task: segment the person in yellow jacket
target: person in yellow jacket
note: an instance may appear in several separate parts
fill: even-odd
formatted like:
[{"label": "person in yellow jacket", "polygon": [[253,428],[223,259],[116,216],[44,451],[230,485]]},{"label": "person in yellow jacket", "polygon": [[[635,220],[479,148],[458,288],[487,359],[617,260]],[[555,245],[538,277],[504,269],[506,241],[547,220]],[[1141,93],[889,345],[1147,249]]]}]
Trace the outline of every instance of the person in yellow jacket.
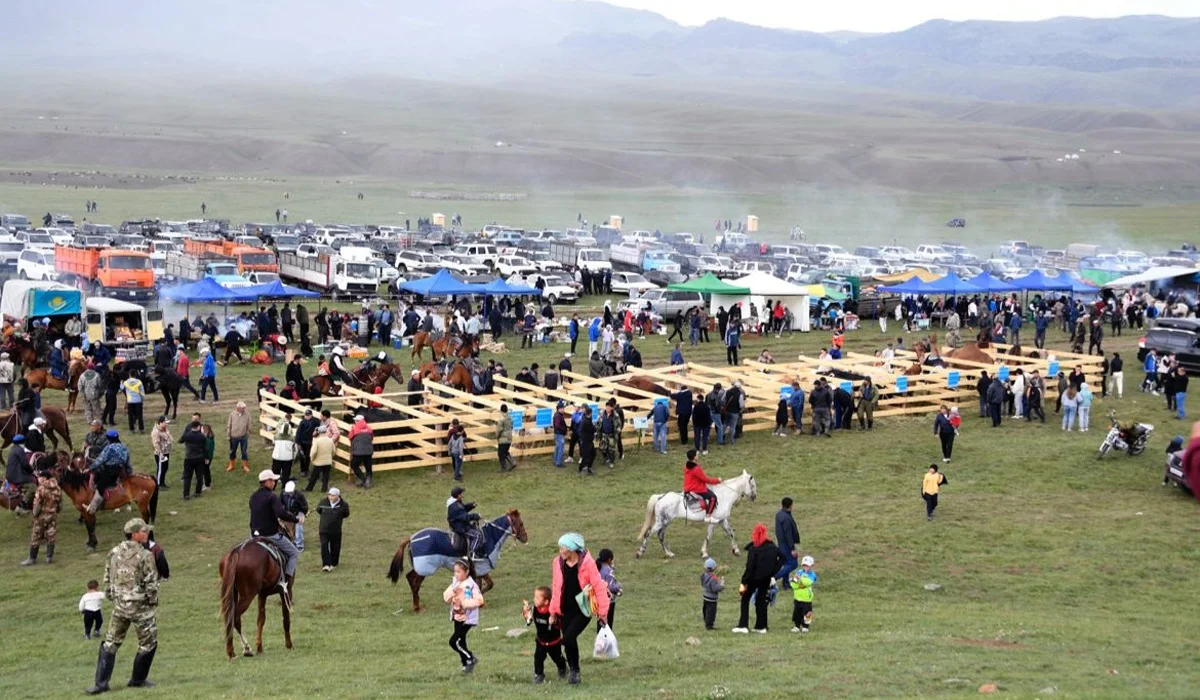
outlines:
[{"label": "person in yellow jacket", "polygon": [[793,591],[794,601],[792,632],[808,633],[811,625],[813,613],[813,588],[817,581],[817,574],[813,571],[814,559],[810,556],[804,556],[801,561],[801,567],[792,574],[789,580],[789,584]]},{"label": "person in yellow jacket", "polygon": [[922,496],[926,504],[927,520],[932,522],[938,503],[938,494],[941,486],[949,483],[944,474],[940,473],[936,464],[931,463],[927,472],[924,476],[921,491]]}]

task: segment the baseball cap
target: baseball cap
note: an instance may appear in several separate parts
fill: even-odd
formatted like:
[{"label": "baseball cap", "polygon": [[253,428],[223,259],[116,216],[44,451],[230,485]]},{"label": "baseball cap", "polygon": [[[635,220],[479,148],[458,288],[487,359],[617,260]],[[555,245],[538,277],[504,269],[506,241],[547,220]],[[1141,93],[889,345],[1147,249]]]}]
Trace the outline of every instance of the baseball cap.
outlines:
[{"label": "baseball cap", "polygon": [[809,556],[804,556],[802,559],[801,564],[807,566],[811,566],[815,563],[813,557]]},{"label": "baseball cap", "polygon": [[123,530],[126,535],[142,531],[148,531],[148,527],[144,520],[140,518],[133,518],[125,523]]},{"label": "baseball cap", "polygon": [[339,488],[337,487],[331,487],[328,492],[329,495],[338,496],[340,496],[341,493]]},{"label": "baseball cap", "polygon": [[712,558],[707,558],[704,563],[704,568],[707,570],[714,570],[717,566],[717,562]]},{"label": "baseball cap", "polygon": [[119,434],[117,430],[111,429],[106,432],[106,437],[111,438],[118,438]]},{"label": "baseball cap", "polygon": [[260,471],[258,476],[258,480],[260,483],[269,480],[277,480],[281,477],[269,469]]}]

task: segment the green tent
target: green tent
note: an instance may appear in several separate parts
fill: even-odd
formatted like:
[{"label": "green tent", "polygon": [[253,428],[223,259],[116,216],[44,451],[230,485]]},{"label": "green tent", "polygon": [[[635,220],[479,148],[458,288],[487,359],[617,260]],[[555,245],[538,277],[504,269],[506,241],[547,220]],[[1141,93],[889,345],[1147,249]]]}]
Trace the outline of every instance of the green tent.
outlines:
[{"label": "green tent", "polygon": [[680,284],[672,284],[667,287],[667,290],[697,292],[704,294],[745,295],[751,294],[749,288],[732,285],[718,278],[710,272],[703,276]]}]

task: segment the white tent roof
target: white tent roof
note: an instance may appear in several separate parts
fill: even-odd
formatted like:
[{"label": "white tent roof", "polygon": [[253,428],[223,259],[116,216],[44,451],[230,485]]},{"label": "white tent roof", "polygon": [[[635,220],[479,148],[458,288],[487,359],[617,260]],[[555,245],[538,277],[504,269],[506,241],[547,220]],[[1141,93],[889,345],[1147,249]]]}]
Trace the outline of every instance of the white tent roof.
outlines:
[{"label": "white tent roof", "polygon": [[13,279],[4,282],[2,294],[0,298],[0,312],[4,315],[19,319],[24,318],[29,310],[25,305],[28,293],[32,290],[74,290],[75,288],[67,285],[55,282]]},{"label": "white tent roof", "polygon": [[1197,274],[1200,270],[1192,267],[1163,266],[1165,267],[1152,267],[1143,272],[1122,277],[1112,280],[1103,286],[1109,287],[1122,288],[1181,276]]},{"label": "white tent roof", "polygon": [[749,288],[751,295],[768,297],[772,298],[786,296],[809,296],[807,287],[799,286],[760,271],[755,271],[741,278],[729,282],[734,285]]}]

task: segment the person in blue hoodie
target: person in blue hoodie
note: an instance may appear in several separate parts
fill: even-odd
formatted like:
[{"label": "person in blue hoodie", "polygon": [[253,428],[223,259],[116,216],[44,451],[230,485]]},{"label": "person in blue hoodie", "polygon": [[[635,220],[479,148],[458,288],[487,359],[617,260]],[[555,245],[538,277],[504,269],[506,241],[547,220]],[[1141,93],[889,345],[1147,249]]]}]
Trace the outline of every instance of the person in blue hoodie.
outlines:
[{"label": "person in blue hoodie", "polygon": [[797,380],[792,383],[792,394],[788,402],[795,425],[796,435],[802,435],[802,420],[805,401],[805,393]]},{"label": "person in blue hoodie", "polygon": [[1022,326],[1022,317],[1019,309],[1012,313],[1011,319],[1009,323],[1009,329],[1011,332],[1010,343],[1014,345],[1020,345],[1020,333]]},{"label": "person in blue hoodie", "polygon": [[589,349],[588,353],[589,357],[598,349],[601,333],[601,327],[602,321],[600,317],[595,317],[591,322],[588,329]]},{"label": "person in blue hoodie", "polygon": [[576,345],[579,337],[580,327],[578,313],[572,315],[568,328],[568,335],[570,339],[570,352],[573,356],[576,352]]},{"label": "person in blue hoodie", "polygon": [[1147,353],[1144,360],[1144,364],[1145,378],[1141,386],[1142,392],[1149,391],[1157,395],[1157,360],[1156,351],[1151,349]]},{"label": "person in blue hoodie", "polygon": [[670,365],[681,365],[686,364],[682,353],[680,344],[676,343],[670,357]]},{"label": "person in blue hoodie", "polygon": [[656,401],[648,416],[653,419],[653,443],[656,453],[667,454],[667,424],[669,417],[668,401],[664,399]]},{"label": "person in blue hoodie", "polygon": [[1035,326],[1035,346],[1040,349],[1044,348],[1046,332],[1048,327],[1050,318],[1048,313],[1040,310],[1036,315],[1034,320]]}]

